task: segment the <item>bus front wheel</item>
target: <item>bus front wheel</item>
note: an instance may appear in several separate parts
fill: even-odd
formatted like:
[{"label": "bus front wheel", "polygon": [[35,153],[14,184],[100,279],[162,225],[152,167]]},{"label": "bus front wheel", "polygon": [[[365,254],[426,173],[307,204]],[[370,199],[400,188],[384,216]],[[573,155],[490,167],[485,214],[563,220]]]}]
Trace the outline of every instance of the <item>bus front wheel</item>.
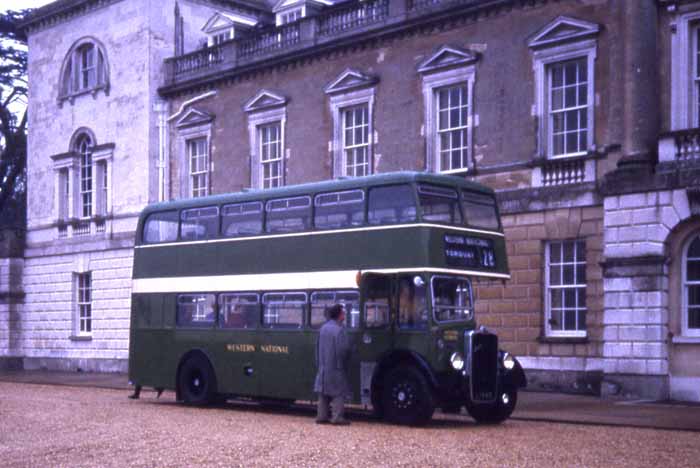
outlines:
[{"label": "bus front wheel", "polygon": [[471,403],[466,406],[467,410],[470,416],[475,419],[478,424],[498,424],[509,418],[514,410],[517,402],[517,390],[514,388],[507,388],[502,390],[495,404],[478,405]]},{"label": "bus front wheel", "polygon": [[185,404],[199,406],[210,404],[214,401],[216,394],[215,374],[210,364],[207,359],[199,355],[194,355],[186,360],[182,365],[178,375],[178,387],[181,398]]},{"label": "bus front wheel", "polygon": [[382,408],[384,417],[391,422],[406,425],[422,425],[427,423],[432,417],[435,407],[433,395],[428,382],[422,373],[413,367],[405,366],[399,366],[389,372],[384,381],[382,391]]}]

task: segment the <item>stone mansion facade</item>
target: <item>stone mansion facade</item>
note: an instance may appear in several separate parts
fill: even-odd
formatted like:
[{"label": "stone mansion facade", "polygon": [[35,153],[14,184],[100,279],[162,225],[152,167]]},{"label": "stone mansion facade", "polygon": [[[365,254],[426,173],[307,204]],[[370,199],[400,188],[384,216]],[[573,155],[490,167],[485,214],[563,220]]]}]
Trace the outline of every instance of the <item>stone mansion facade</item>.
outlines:
[{"label": "stone mansion facade", "polygon": [[138,0],[59,0],[34,12],[24,23],[29,37],[30,117],[27,230],[23,257],[1,262],[0,294],[0,354],[5,365],[123,372],[127,366],[131,265],[136,219],[143,206],[156,201],[402,170],[442,171],[481,182],[497,190],[508,246],[511,281],[477,284],[477,321],[498,332],[503,347],[521,358],[532,387],[629,397],[700,401],[700,0],[167,0],[145,7]]}]

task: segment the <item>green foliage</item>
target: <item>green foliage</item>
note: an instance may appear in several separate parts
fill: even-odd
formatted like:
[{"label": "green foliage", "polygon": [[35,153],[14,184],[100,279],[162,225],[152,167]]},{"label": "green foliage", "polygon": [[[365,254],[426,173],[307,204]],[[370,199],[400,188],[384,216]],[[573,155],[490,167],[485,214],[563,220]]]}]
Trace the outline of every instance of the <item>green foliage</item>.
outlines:
[{"label": "green foliage", "polygon": [[21,226],[25,225],[26,187],[27,125],[27,59],[26,36],[19,26],[20,22],[30,10],[18,11],[8,11],[0,15],[0,226]]}]

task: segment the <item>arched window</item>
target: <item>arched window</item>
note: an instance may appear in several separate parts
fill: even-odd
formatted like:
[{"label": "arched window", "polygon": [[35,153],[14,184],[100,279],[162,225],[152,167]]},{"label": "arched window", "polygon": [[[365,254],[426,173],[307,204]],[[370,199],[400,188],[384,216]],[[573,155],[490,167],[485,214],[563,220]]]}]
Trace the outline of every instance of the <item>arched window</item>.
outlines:
[{"label": "arched window", "polygon": [[80,207],[79,212],[81,217],[85,218],[92,216],[93,176],[92,148],[93,144],[88,134],[82,134],[76,141],[75,151],[79,154],[80,179],[79,200]]},{"label": "arched window", "polygon": [[104,48],[95,38],[84,38],[74,43],[64,60],[61,77],[59,101],[73,97],[78,94],[85,92],[103,90],[106,94],[109,89],[109,71]]},{"label": "arched window", "polygon": [[686,336],[700,336],[700,234],[696,234],[690,238],[685,250],[683,269],[683,299],[682,334]]}]

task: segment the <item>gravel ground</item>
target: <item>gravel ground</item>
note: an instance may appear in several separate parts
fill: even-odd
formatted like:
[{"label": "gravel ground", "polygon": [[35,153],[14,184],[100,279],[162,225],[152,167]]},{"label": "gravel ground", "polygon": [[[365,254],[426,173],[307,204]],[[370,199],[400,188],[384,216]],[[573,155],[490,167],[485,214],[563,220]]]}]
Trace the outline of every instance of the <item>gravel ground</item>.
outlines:
[{"label": "gravel ground", "polygon": [[141,401],[127,400],[125,391],[6,383],[0,383],[0,466],[53,468],[114,467],[344,466],[534,466],[628,466],[635,467],[650,466],[697,467],[700,453],[697,433],[616,427],[508,421],[500,426],[476,426],[469,418],[440,416],[427,428],[410,428],[387,425],[360,414],[351,415],[352,425],[346,427],[320,426],[313,423],[313,412],[307,408],[272,410],[253,405],[231,403],[214,408],[190,408],[175,404],[173,393],[166,393],[157,401],[153,392],[143,390]]}]

